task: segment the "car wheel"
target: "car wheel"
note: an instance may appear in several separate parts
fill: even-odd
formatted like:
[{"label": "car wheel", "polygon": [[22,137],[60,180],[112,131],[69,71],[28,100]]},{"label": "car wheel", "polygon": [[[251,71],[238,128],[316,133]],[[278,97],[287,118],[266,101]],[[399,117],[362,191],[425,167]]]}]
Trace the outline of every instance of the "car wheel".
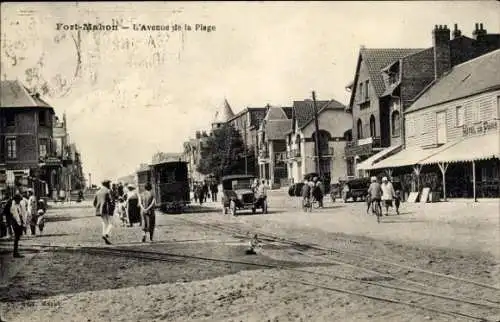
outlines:
[{"label": "car wheel", "polygon": [[229,205],[229,209],[230,215],[235,216],[236,216],[236,203],[232,200],[231,200]]}]

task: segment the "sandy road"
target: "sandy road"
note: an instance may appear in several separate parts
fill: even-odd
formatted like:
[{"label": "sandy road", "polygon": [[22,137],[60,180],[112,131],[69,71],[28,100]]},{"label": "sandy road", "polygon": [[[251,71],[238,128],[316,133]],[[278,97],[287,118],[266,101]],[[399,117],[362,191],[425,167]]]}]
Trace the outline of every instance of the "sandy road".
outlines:
[{"label": "sandy road", "polygon": [[[334,320],[361,321],[418,321],[427,320],[448,321],[499,320],[498,263],[490,252],[427,246],[425,242],[413,245],[414,236],[403,242],[329,231],[327,219],[323,226],[305,225],[300,213],[294,213],[293,206],[287,211],[283,207],[266,216],[223,217],[217,210],[184,215],[159,217],[159,242],[146,246],[137,242],[135,229],[120,229],[114,237],[122,239],[110,249],[95,241],[95,219],[80,209],[77,215],[60,212],[76,220],[59,221],[69,234],[41,240],[25,240],[36,254],[30,264],[14,278],[9,295],[12,301],[5,306],[8,321],[97,321],[274,321],[330,321]],[[244,256],[248,238],[257,232],[263,247],[256,256]],[[315,221],[327,215],[326,211],[314,213]],[[51,291],[43,291],[42,285],[50,286]],[[284,216],[288,219],[287,224],[282,224]],[[106,266],[98,265],[105,260]],[[485,219],[479,216],[477,222]]]}]

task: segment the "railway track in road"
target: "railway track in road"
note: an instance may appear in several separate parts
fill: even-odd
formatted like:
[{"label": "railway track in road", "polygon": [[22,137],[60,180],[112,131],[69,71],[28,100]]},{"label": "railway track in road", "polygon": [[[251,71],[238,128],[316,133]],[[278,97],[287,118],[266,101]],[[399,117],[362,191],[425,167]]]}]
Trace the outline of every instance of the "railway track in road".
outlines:
[{"label": "railway track in road", "polygon": [[[358,262],[348,261],[348,251],[334,252],[335,257],[344,256],[336,259],[327,258],[323,255],[310,255],[304,249],[320,250],[324,252],[331,249],[318,245],[297,241],[246,227],[242,227],[227,223],[208,223],[177,217],[175,218],[187,224],[194,225],[235,235],[240,238],[250,238],[254,234],[258,234],[260,240],[270,243],[276,243],[288,246],[303,255],[327,263],[343,265],[381,277],[385,278],[384,282],[363,279],[356,277],[348,277],[328,272],[313,272],[305,268],[290,267],[286,265],[275,265],[256,262],[240,261],[229,258],[214,258],[199,256],[194,256],[169,252],[148,251],[141,249],[129,249],[130,245],[93,247],[87,246],[76,247],[60,246],[30,245],[36,250],[50,249],[58,251],[79,252],[104,256],[117,256],[152,261],[158,261],[179,264],[195,260],[199,264],[214,262],[233,264],[251,265],[257,267],[284,270],[283,278],[269,277],[274,279],[343,294],[347,294],[376,301],[396,304],[433,313],[438,315],[477,321],[497,321],[488,317],[500,314],[500,306],[498,302],[490,299],[468,298],[464,296],[457,296],[456,291],[432,286],[425,282],[401,278],[393,274],[382,273],[371,265],[369,269],[360,264],[359,259],[360,254],[356,253]],[[482,283],[444,275],[444,277],[466,282],[477,287],[483,287]],[[378,258],[376,263],[398,267],[407,267],[398,263],[388,263]],[[394,285],[395,281],[408,284],[419,285],[419,289]],[[427,274],[443,279],[442,274],[423,270]],[[487,284],[487,289],[496,288]],[[438,292],[430,292],[429,289],[436,289]]]},{"label": "railway track in road", "polygon": [[[230,259],[196,256],[166,252],[148,251],[140,249],[132,249],[113,246],[93,247],[84,246],[82,247],[52,246],[40,245],[38,249],[49,249],[70,252],[81,252],[89,254],[105,256],[117,256],[145,260],[159,261],[173,263],[183,263],[188,260],[234,264],[250,265],[263,268],[285,270],[290,274],[299,275],[292,278],[277,279],[285,282],[298,284],[317,288],[338,293],[347,294],[382,302],[402,305],[431,312],[436,314],[477,321],[495,321],[484,317],[491,314],[492,308],[500,312],[500,306],[488,303],[456,297],[441,295],[423,291],[392,286],[374,282],[368,282],[353,278],[344,277],[334,274],[308,271],[307,269],[276,265],[234,260]],[[464,312],[447,309],[458,305],[469,309]],[[342,280],[344,287],[342,288],[332,285],[334,280]],[[387,293],[387,290],[392,290],[392,296],[380,295],[380,293]],[[360,283],[368,286],[363,289],[359,289]],[[438,301],[441,307],[435,308]],[[472,309],[476,313],[469,313]]]},{"label": "railway track in road", "polygon": [[[384,282],[373,281],[328,274],[316,273],[305,271],[305,273],[327,277],[341,280],[348,283],[367,286],[370,288],[390,290],[400,298],[408,297],[409,293],[412,299],[408,301],[397,300],[393,298],[382,298],[369,292],[358,292],[350,293],[350,290],[328,287],[323,283],[318,287],[335,291],[362,296],[383,301],[402,304],[409,306],[422,308],[435,313],[446,312],[475,320],[488,321],[483,315],[475,316],[465,312],[477,311],[483,308],[490,313],[495,310],[494,314],[500,315],[500,302],[496,300],[500,294],[500,289],[494,286],[475,281],[418,268],[404,265],[378,258],[373,258],[367,254],[323,247],[319,245],[297,241],[251,228],[238,226],[228,223],[206,223],[179,217],[178,219],[186,223],[199,226],[208,229],[213,229],[228,233],[240,238],[252,238],[255,233],[260,241],[285,244],[295,249],[300,254],[313,259],[318,259],[323,262],[347,266],[357,270],[368,272],[385,279]],[[378,270],[361,265],[359,259],[383,266],[409,270],[413,272],[417,272],[422,276],[429,276],[439,281],[444,279],[456,282],[469,284],[478,289],[486,289],[496,293],[495,300],[487,298],[479,299],[463,296],[457,296],[455,290],[429,284],[428,280],[424,282],[412,279],[398,277],[394,274],[383,273]],[[449,307],[451,302],[454,306],[458,303],[469,310],[463,312],[450,311],[444,308]],[[301,249],[310,249],[324,252],[324,255],[312,255]],[[398,286],[393,283],[398,282],[420,287],[417,289]],[[298,277],[294,282],[306,285],[313,285],[307,281],[301,281]],[[441,301],[441,308],[433,309],[437,303],[436,301]],[[430,293],[429,288],[436,291]],[[331,255],[325,259],[325,254]],[[331,259],[332,255],[338,258]],[[351,256],[351,261],[347,260]],[[353,262],[353,258],[358,260]]]}]

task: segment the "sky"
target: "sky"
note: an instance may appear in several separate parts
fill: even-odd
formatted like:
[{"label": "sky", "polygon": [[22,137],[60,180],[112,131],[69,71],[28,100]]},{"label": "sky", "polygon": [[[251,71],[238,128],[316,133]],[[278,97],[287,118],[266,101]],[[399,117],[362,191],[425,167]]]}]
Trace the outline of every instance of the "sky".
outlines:
[{"label": "sky", "polygon": [[[70,136],[82,153],[84,173],[92,173],[93,184],[105,178],[113,179],[133,173],[141,163],[149,163],[155,152],[182,152],[182,142],[193,136],[196,130],[207,130],[226,97],[236,114],[246,107],[281,106],[290,106],[294,100],[310,98],[312,89],[319,100],[336,99],[347,104],[349,94],[344,87],[353,79],[360,46],[376,48],[426,48],[432,46],[432,30],[435,24],[447,25],[451,30],[456,22],[464,35],[471,36],[475,23],[483,23],[488,32],[500,33],[500,2],[387,2],[251,2],[104,3],[1,3],[1,79],[18,79],[28,85],[40,88],[45,82],[48,92],[42,97],[52,105],[59,116],[66,113]],[[130,28],[113,31],[80,31],[57,29],[58,24],[67,26],[84,23],[118,24]],[[169,25],[169,31],[134,30],[134,25]],[[213,31],[194,30],[197,24],[216,27]],[[184,27],[182,31],[172,31],[173,23]],[[184,30],[186,24],[191,26],[192,30]]]}]

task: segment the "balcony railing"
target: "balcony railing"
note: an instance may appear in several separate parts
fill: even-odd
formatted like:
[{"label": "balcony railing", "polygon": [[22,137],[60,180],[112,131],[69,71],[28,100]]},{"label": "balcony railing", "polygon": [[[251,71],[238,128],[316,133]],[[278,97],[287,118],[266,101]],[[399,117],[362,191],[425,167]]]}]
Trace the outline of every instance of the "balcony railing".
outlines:
[{"label": "balcony railing", "polygon": [[381,140],[380,137],[371,137],[363,139],[359,139],[356,141],[351,141],[346,143],[345,152],[345,157],[353,157],[357,155],[359,156],[363,155],[372,154],[374,149],[382,148]]},{"label": "balcony railing", "polygon": [[287,156],[287,152],[276,152],[274,155],[274,163],[276,164],[280,164],[285,163],[288,158]]},{"label": "balcony railing", "polygon": [[264,149],[263,149],[259,151],[258,157],[261,159],[265,159],[269,158],[269,154],[268,150]]}]

